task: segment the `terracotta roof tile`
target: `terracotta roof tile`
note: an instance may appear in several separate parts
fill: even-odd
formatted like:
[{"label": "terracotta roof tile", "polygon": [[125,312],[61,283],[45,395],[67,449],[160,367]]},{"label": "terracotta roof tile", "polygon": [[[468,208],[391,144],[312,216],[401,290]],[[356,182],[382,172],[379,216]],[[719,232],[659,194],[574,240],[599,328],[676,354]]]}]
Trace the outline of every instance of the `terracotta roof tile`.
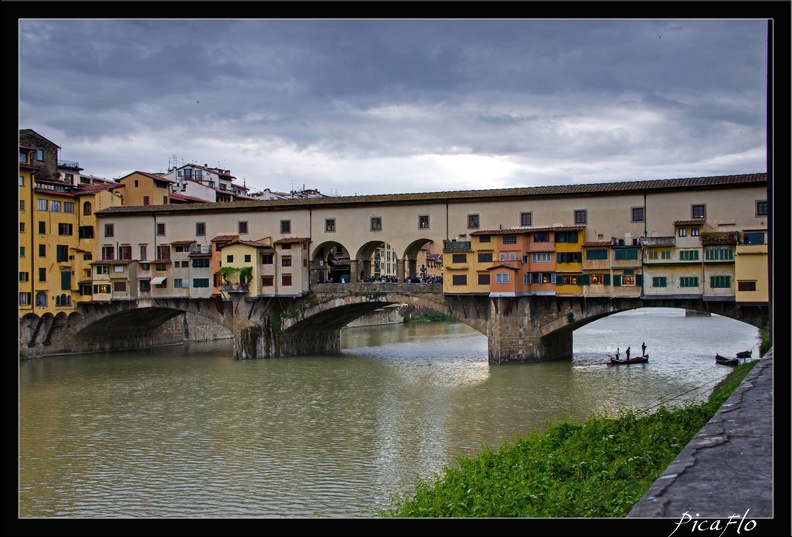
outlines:
[{"label": "terracotta roof tile", "polygon": [[304,237],[292,237],[288,238],[283,238],[275,241],[274,244],[283,244],[288,243],[292,244],[297,243],[306,243],[310,242],[310,238]]},{"label": "terracotta roof tile", "polygon": [[233,234],[227,234],[225,235],[218,235],[211,239],[211,242],[225,242],[239,239],[239,235]]},{"label": "terracotta roof tile", "polygon": [[539,232],[562,231],[580,231],[584,230],[586,226],[582,225],[560,225],[558,226],[524,227],[520,227],[506,228],[494,230],[481,230],[469,233],[471,236],[490,235],[504,235],[525,234]]},{"label": "terracotta roof tile", "polygon": [[519,270],[519,267],[515,265],[507,263],[499,263],[497,264],[487,268],[486,270],[493,270],[499,268],[506,268],[514,270]]}]

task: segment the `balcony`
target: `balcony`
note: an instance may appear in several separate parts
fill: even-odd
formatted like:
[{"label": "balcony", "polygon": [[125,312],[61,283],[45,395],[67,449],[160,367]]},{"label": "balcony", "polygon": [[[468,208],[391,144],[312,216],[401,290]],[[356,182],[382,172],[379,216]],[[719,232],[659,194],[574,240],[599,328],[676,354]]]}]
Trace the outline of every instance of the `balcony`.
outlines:
[{"label": "balcony", "polygon": [[469,251],[471,248],[471,241],[444,241],[444,245],[443,248],[444,252],[457,251]]},{"label": "balcony", "polygon": [[221,291],[232,293],[245,293],[249,292],[249,284],[245,283],[246,284],[234,283],[225,283],[220,286]]},{"label": "balcony", "polygon": [[662,237],[638,237],[639,244],[646,247],[675,247],[675,236],[664,236]]}]

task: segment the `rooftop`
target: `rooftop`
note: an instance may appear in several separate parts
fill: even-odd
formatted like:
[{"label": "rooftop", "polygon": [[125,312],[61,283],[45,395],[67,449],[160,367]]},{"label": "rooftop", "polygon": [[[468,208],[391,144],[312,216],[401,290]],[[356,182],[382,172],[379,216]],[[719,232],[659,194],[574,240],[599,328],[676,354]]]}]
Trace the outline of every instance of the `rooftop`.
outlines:
[{"label": "rooftop", "polygon": [[95,213],[102,215],[168,213],[189,212],[218,212],[241,211],[253,209],[286,209],[298,207],[364,205],[377,204],[392,204],[467,201],[483,201],[507,198],[516,199],[574,197],[584,195],[634,194],[655,191],[693,190],[716,187],[767,186],[767,173],[691,178],[567,185],[505,188],[501,189],[452,191],[356,196],[342,196],[319,198],[264,200],[252,200],[216,203],[109,207]]}]

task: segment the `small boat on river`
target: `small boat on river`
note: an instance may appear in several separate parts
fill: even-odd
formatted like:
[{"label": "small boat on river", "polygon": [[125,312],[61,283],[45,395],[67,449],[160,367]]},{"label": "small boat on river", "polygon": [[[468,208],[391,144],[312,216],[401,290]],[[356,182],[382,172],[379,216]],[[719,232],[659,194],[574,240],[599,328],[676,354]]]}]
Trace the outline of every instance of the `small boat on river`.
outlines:
[{"label": "small boat on river", "polygon": [[634,357],[627,359],[619,359],[609,354],[606,355],[611,359],[607,363],[607,365],[625,365],[647,363],[649,359],[648,353],[642,356]]},{"label": "small boat on river", "polygon": [[735,357],[736,358],[727,358],[716,353],[715,360],[717,364],[731,366],[733,367],[739,365],[739,358]]},{"label": "small boat on river", "polygon": [[749,350],[743,351],[736,353],[736,357],[739,358],[750,358],[752,355],[752,351],[750,348]]}]

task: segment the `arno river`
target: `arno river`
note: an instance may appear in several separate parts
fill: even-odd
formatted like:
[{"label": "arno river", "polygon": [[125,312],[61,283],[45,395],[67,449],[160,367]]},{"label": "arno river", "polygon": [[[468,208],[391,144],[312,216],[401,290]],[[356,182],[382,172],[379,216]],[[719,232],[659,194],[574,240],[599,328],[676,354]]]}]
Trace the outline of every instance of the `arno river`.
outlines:
[{"label": "arno river", "polygon": [[[494,447],[550,420],[570,416],[578,422],[593,414],[615,415],[629,408],[651,411],[659,406],[704,399],[731,368],[714,364],[716,352],[727,357],[751,347],[758,358],[759,330],[725,317],[686,317],[683,310],[643,309],[604,318],[574,333],[574,358],[570,361],[500,366],[487,364],[487,338],[462,324],[435,323],[376,326],[344,329],[341,353],[243,361],[231,359],[231,340],[135,352],[52,357],[19,362],[19,517],[28,518],[349,518],[374,516],[392,497],[408,493],[417,475],[428,479],[461,455],[474,455],[484,444]],[[649,364],[606,367],[607,354],[631,346],[633,355],[639,354],[642,341],[647,343]]]}]

